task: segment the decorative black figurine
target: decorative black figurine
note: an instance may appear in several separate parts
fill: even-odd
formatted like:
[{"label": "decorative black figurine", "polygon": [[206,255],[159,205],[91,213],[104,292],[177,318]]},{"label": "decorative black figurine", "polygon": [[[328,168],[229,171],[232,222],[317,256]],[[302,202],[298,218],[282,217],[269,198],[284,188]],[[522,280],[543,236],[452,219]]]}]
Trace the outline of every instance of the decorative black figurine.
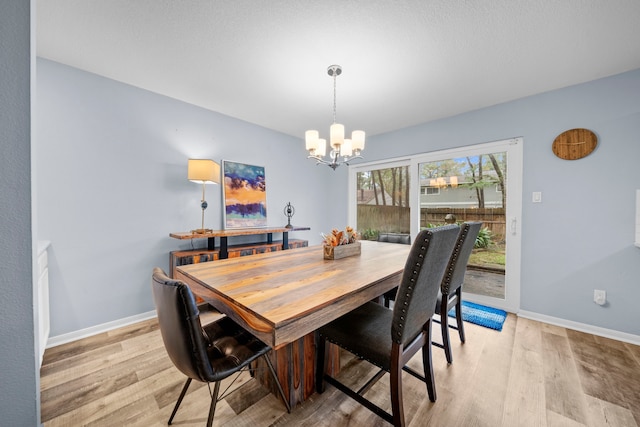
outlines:
[{"label": "decorative black figurine", "polygon": [[288,202],[284,209],[284,213],[287,217],[288,218],[288,222],[285,228],[294,228],[291,224],[291,218],[295,213],[295,208],[290,204],[292,203]]}]

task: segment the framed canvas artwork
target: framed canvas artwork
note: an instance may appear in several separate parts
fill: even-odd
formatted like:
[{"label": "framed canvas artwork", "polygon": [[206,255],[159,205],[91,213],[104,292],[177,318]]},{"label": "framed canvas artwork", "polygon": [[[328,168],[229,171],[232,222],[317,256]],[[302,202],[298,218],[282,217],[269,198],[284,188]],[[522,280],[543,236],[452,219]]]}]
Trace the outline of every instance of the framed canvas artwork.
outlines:
[{"label": "framed canvas artwork", "polygon": [[224,204],[223,219],[225,229],[267,227],[266,192],[265,167],[223,160],[223,200]]}]

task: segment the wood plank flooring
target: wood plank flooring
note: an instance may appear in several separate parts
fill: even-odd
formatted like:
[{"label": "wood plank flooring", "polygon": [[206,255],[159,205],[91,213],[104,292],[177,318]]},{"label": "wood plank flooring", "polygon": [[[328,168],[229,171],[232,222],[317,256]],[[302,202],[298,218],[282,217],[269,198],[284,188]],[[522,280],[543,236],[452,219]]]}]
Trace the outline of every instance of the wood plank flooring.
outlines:
[{"label": "wood plank flooring", "polygon": [[[454,363],[447,365],[442,349],[433,348],[438,401],[431,403],[426,396],[426,386],[406,373],[403,377],[405,416],[410,427],[427,426],[640,426],[640,347],[521,318],[509,314],[502,333],[466,323],[467,343],[462,345],[452,330]],[[173,366],[164,349],[157,323],[154,319],[46,350],[41,375],[42,420],[45,426],[161,426],[166,424],[185,379]],[[288,415],[283,404],[248,375],[244,374],[231,387],[228,396],[218,404],[214,426],[384,426],[388,424],[329,385],[322,395],[315,394]],[[205,425],[210,401],[208,387],[194,381],[172,424],[183,427]],[[343,353],[341,359],[342,370],[339,377],[348,385],[362,384],[365,377],[376,370],[368,363]],[[390,409],[387,374],[368,393],[367,397],[386,409]],[[421,373],[421,357],[418,353],[409,364]],[[434,329],[434,340],[439,339],[439,328]]]}]

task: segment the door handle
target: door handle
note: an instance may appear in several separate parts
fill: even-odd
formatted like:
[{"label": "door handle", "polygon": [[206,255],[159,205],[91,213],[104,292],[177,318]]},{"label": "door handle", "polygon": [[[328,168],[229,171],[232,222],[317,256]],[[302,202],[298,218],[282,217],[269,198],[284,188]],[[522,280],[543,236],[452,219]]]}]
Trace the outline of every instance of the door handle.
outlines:
[{"label": "door handle", "polygon": [[516,235],[517,225],[517,221],[516,217],[513,217],[510,222],[510,230],[512,235]]}]

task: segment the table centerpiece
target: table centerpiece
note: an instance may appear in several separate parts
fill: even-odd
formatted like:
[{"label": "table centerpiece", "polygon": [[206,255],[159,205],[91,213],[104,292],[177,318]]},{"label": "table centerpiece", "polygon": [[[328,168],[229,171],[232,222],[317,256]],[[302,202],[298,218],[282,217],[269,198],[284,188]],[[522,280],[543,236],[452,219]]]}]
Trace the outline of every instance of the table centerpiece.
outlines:
[{"label": "table centerpiece", "polygon": [[343,232],[334,228],[330,234],[321,233],[323,240],[323,247],[324,259],[334,260],[350,256],[361,255],[361,245],[359,241],[357,232],[351,227],[347,226]]}]

